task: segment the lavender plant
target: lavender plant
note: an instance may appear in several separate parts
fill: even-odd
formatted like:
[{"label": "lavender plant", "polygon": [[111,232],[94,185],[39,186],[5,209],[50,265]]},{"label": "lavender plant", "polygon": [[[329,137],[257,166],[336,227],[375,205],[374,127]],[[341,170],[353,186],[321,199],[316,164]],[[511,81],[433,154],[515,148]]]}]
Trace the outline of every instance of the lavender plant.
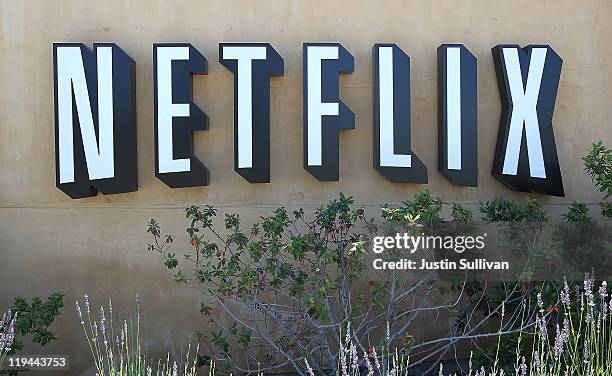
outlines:
[{"label": "lavender plant", "polygon": [[[506,375],[525,376],[608,376],[612,374],[612,300],[605,280],[597,286],[592,275],[587,274],[580,287],[573,291],[565,280],[557,302],[552,303],[562,305],[558,312],[549,309],[545,304],[541,293],[536,294],[536,303],[538,308],[537,323],[530,331],[521,332],[518,345],[515,350],[514,371],[508,372],[499,367],[500,341],[506,315],[505,306],[502,308],[499,333],[494,364],[489,368],[474,368],[471,359],[466,374],[470,376],[502,376]],[[360,376],[365,373],[369,376],[408,376],[410,367],[410,357],[404,357],[384,346],[380,348],[380,356],[375,347],[359,355],[358,346],[353,340],[355,334],[348,323],[345,335],[340,343],[336,376]],[[316,373],[305,358],[303,362],[306,374],[312,376]],[[523,349],[521,346],[526,337],[531,338],[530,345]],[[438,375],[445,375],[443,366],[440,364]],[[552,322],[554,331],[548,329]]]},{"label": "lavender plant", "polygon": [[[514,375],[519,376],[567,376],[608,376],[612,374],[612,304],[606,280],[597,286],[592,275],[586,274],[582,288],[576,288],[574,293],[566,280],[558,298],[561,305],[559,316],[551,315],[540,297],[538,297],[538,324],[533,333],[533,339],[530,350],[526,353],[521,353],[521,348],[517,346]],[[470,369],[469,375],[482,376],[503,376],[504,372],[494,367],[488,370],[483,367],[478,370]],[[550,320],[556,320],[554,332],[549,332],[547,328]]]},{"label": "lavender plant", "polygon": [[[583,282],[583,288],[572,293],[566,281],[559,297],[563,311],[559,318],[559,322],[555,323],[555,333],[548,333],[542,329],[536,333],[531,353],[526,355],[532,360],[527,365],[530,375],[540,376],[572,375],[580,376],[585,375],[606,376],[612,374],[612,318],[610,314],[612,303],[609,298],[607,282],[603,281],[598,287],[592,275],[587,274]],[[540,320],[545,320],[544,316],[546,311],[540,302]],[[576,314],[572,314],[572,305],[576,305],[579,310]],[[543,323],[539,328],[545,328]]]},{"label": "lavender plant", "polygon": [[[390,351],[389,346],[382,345],[378,353],[375,346],[373,346],[359,356],[356,344],[353,342],[354,333],[349,322],[347,325],[345,336],[340,332],[340,337],[344,339],[340,342],[338,367],[336,371],[336,376],[361,376],[365,370],[368,376],[380,375],[397,376],[409,374],[410,362],[410,356],[405,354],[400,350]],[[305,359],[307,370],[309,376],[314,376],[314,372]],[[387,327],[385,344],[389,344],[390,332],[388,324]]]},{"label": "lavender plant", "polygon": [[8,353],[10,353],[15,339],[15,325],[17,317],[17,314],[13,314],[10,309],[9,311],[3,314],[0,320],[0,370]]},{"label": "lavender plant", "polygon": [[185,361],[180,364],[175,361],[171,362],[169,352],[165,361],[160,359],[155,365],[148,359],[146,350],[143,345],[141,310],[141,302],[139,294],[136,295],[136,306],[134,315],[128,315],[115,326],[113,322],[113,308],[111,299],[109,298],[107,309],[101,305],[99,309],[99,315],[97,319],[92,315],[89,297],[85,293],[82,304],[76,300],[76,311],[92,355],[97,376],[155,376],[195,376],[197,372],[197,349],[192,357],[190,345],[185,357]]}]

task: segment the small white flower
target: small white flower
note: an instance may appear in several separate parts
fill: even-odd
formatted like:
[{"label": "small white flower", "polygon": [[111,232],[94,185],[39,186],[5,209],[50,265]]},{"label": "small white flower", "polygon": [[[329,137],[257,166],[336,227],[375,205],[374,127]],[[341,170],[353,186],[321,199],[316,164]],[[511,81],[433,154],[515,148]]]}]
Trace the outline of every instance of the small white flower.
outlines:
[{"label": "small white flower", "polygon": [[523,355],[520,367],[521,372],[521,376],[525,376],[527,373],[527,367],[525,359],[525,358]]},{"label": "small white flower", "polygon": [[540,312],[544,312],[544,306],[542,298],[542,294],[539,292],[537,295],[537,304],[540,309]]},{"label": "small white flower", "polygon": [[571,302],[569,290],[569,286],[568,286],[566,278],[564,278],[564,287],[562,291],[560,293],[560,300],[564,305],[566,308],[570,308],[570,302]]},{"label": "small white flower", "polygon": [[88,294],[84,294],[84,302],[86,310],[86,312],[89,316],[90,312],[90,307]]}]

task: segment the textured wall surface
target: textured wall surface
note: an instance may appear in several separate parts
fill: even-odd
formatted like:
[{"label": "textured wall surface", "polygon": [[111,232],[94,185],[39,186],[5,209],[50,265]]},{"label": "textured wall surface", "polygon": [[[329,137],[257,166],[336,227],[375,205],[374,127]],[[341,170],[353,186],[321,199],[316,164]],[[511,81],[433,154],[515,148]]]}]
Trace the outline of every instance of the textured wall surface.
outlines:
[{"label": "textured wall surface", "polygon": [[[608,62],[612,59],[612,4],[609,0],[423,1],[190,1],[116,0],[94,1],[0,1],[0,307],[5,307],[15,295],[47,294],[57,289],[67,293],[65,313],[56,325],[62,343],[53,349],[73,354],[73,372],[87,368],[86,351],[73,310],[73,300],[86,291],[100,303],[112,295],[118,306],[129,304],[136,291],[140,290],[150,316],[149,339],[161,348],[185,344],[187,336],[204,325],[198,314],[198,293],[175,287],[155,256],[146,252],[145,220],[155,216],[168,229],[180,234],[183,223],[183,207],[192,203],[220,205],[252,217],[278,205],[303,206],[318,205],[342,191],[355,196],[357,202],[374,207],[384,202],[399,202],[425,187],[450,199],[470,204],[499,195],[517,198],[525,196],[509,191],[490,175],[501,107],[490,48],[500,43],[550,44],[564,60],[554,120],[558,152],[567,197],[563,199],[534,195],[553,211],[571,199],[596,204],[602,197],[594,189],[579,160],[592,141],[600,139],[612,145],[612,73]],[[115,42],[136,61],[139,192],[72,200],[55,187],[52,42]],[[209,75],[194,77],[194,100],[210,117],[210,131],[196,132],[195,152],[211,171],[211,186],[171,190],[154,176],[152,46],[153,42],[190,42],[209,59]],[[271,184],[250,184],[233,171],[233,76],[218,61],[218,43],[222,41],[269,41],[285,60],[285,76],[271,78]],[[356,113],[356,129],[340,133],[340,182],[321,183],[302,168],[302,42],[340,42],[355,58],[355,73],[341,77],[341,98]],[[412,89],[413,149],[429,169],[429,186],[388,183],[372,167],[372,47],[375,42],[395,42],[412,57]],[[437,86],[436,47],[442,43],[464,43],[478,59],[479,188],[455,188],[437,172]]]}]

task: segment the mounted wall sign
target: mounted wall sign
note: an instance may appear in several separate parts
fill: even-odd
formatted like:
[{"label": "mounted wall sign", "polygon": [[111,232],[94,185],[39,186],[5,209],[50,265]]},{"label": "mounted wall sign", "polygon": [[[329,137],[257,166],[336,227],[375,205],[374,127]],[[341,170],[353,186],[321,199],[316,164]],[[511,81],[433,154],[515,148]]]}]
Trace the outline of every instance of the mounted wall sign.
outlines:
[{"label": "mounted wall sign", "polygon": [[[73,198],[133,191],[137,190],[135,84],[135,64],[117,45],[97,42],[90,51],[84,44],[55,43],[53,47],[55,92],[56,182],[58,188]],[[552,119],[563,60],[548,46],[499,45],[492,49],[503,108],[492,174],[509,188],[523,192],[536,191],[547,195],[563,196],[564,192],[553,131]],[[208,116],[192,101],[192,74],[207,74],[207,59],[189,43],[153,44],[154,120],[156,176],[171,188],[205,186],[210,183],[209,170],[194,154],[193,132],[208,129]],[[219,62],[234,74],[234,170],[251,183],[270,183],[270,76],[283,76],[285,63],[279,53],[268,43],[219,43]],[[304,168],[319,181],[339,181],[340,130],[355,129],[355,114],[341,99],[339,76],[354,71],[354,57],[340,43],[303,43],[303,138]],[[401,183],[428,183],[427,168],[414,152],[411,145],[410,58],[397,44],[380,44],[373,46],[374,113],[373,134],[374,168],[389,181]],[[472,187],[478,186],[477,121],[477,60],[462,44],[443,44],[438,49],[438,170],[454,185]]]}]

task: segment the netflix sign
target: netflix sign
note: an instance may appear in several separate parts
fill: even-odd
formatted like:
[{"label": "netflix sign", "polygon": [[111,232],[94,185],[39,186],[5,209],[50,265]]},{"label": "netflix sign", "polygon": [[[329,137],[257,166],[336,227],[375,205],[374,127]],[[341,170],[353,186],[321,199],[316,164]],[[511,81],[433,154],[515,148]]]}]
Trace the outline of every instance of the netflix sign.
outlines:
[{"label": "netflix sign", "polygon": [[[72,198],[137,191],[135,63],[120,47],[112,43],[95,43],[92,50],[80,43],[54,43],[53,48],[55,112],[56,186]],[[502,109],[492,174],[510,189],[556,196],[565,196],[555,142],[552,120],[563,60],[551,47],[546,45],[497,45],[492,50]],[[152,46],[154,96],[155,176],[171,188],[206,186],[210,184],[209,170],[194,154],[193,133],[208,130],[208,116],[192,101],[192,75],[207,74],[207,59],[190,43],[159,43]],[[338,77],[354,71],[354,56],[339,43],[303,43],[303,164],[305,171],[322,182],[339,181],[340,131],[355,129],[355,113],[342,100]],[[219,62],[234,75],[234,171],[251,183],[271,183],[270,164],[270,77],[284,75],[284,60],[270,43],[219,43]],[[411,57],[396,44],[378,43],[372,47],[374,116],[372,120],[373,168],[391,182],[427,184],[428,168],[411,149]],[[443,44],[437,48],[438,70],[438,169],[453,185],[475,187],[478,183],[477,60],[465,45]]]}]

